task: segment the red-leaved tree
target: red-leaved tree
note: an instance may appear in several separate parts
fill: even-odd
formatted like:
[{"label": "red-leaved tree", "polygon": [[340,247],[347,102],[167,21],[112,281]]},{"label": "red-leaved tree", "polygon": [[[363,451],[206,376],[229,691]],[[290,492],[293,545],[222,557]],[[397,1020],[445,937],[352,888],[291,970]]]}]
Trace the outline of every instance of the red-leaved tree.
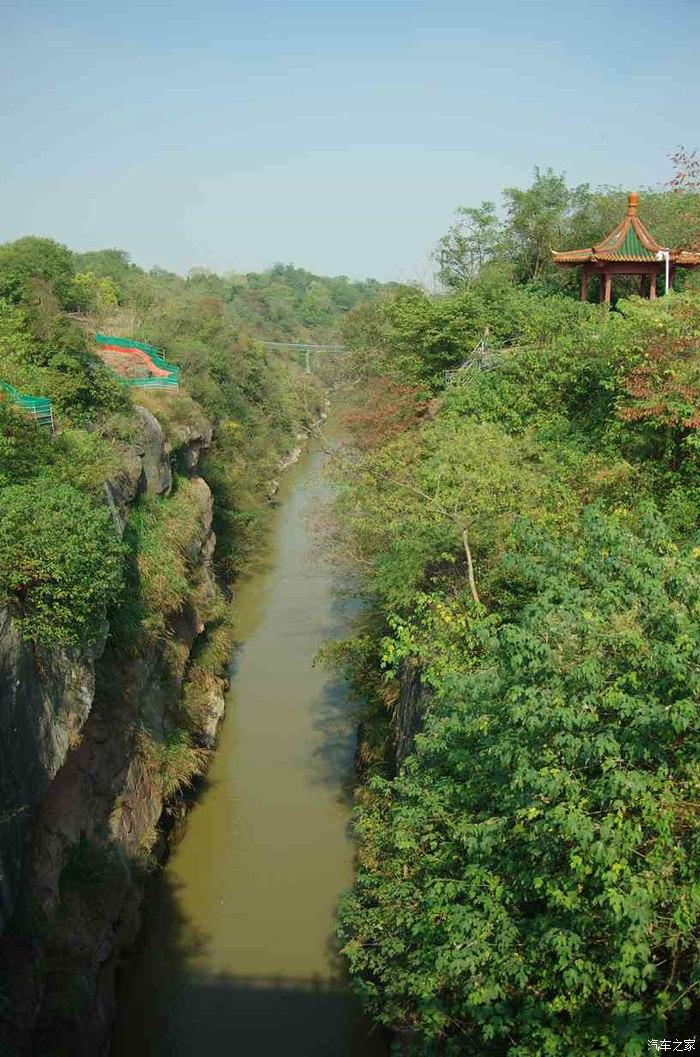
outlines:
[{"label": "red-leaved tree", "polygon": [[364,451],[384,446],[395,437],[409,429],[425,414],[428,405],[418,397],[419,390],[412,386],[398,382],[388,377],[372,379],[362,390],[362,403],[347,409],[341,419],[343,426],[349,431],[356,446]]}]

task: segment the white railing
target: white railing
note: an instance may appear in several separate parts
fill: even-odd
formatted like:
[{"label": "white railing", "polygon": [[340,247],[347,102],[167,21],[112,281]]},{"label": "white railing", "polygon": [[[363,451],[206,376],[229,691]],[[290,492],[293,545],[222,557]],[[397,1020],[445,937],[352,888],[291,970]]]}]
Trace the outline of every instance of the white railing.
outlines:
[{"label": "white railing", "polygon": [[443,378],[445,387],[462,384],[468,381],[471,371],[480,370],[484,371],[492,369],[500,362],[498,354],[488,347],[488,333],[485,333],[464,362],[456,368],[448,369],[443,372]]}]

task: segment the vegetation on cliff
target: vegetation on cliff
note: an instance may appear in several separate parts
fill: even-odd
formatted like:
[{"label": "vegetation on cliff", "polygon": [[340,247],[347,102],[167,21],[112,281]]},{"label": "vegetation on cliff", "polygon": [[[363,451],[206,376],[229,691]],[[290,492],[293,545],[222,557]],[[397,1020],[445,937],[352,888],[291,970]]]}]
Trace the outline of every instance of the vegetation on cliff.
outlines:
[{"label": "vegetation on cliff", "polygon": [[[249,555],[264,521],[266,495],[282,454],[293,446],[296,432],[318,416],[321,401],[319,389],[292,362],[264,350],[236,316],[233,294],[241,284],[199,274],[187,280],[162,272],[144,273],[117,250],[77,256],[49,239],[28,238],[0,247],[0,378],[23,392],[50,397],[60,429],[53,439],[6,403],[0,405],[0,486],[14,486],[4,494],[0,556],[0,597],[21,609],[26,632],[53,641],[75,642],[81,625],[97,629],[119,594],[119,561],[105,525],[104,481],[115,471],[136,430],[129,393],[92,350],[91,334],[108,323],[161,345],[183,371],[187,394],[140,394],[140,400],[161,420],[168,442],[177,449],[206,415],[217,427],[203,470],[214,490],[221,573],[234,576]],[[260,332],[275,326],[294,326],[294,320],[270,311],[268,301],[286,291],[296,314],[296,332],[307,336],[314,325],[332,326],[338,315],[375,286],[341,280],[318,280],[297,269],[280,267],[265,276],[247,276],[246,285],[260,294],[247,316]],[[316,322],[302,306],[303,296],[315,283],[328,292],[325,314]],[[171,571],[178,567],[177,546],[165,530],[158,541],[160,561]],[[70,565],[68,547],[79,531],[83,552],[93,555],[93,567]],[[54,608],[51,631],[35,612],[41,595]],[[17,533],[17,518],[27,515],[35,530]],[[76,598],[81,596],[85,612],[78,621]],[[60,585],[51,570],[54,559],[59,567]],[[149,522],[158,521],[157,500]],[[58,527],[54,534],[48,529],[51,516]],[[62,591],[66,606],[54,607]]]},{"label": "vegetation on cliff", "polygon": [[[341,909],[339,931],[355,986],[375,1018],[398,1031],[406,1053],[535,1057],[642,1055],[650,1038],[682,1038],[698,999],[699,843],[697,805],[700,754],[700,299],[691,289],[654,302],[620,300],[616,311],[577,302],[536,271],[532,244],[525,273],[496,252],[484,254],[440,297],[404,288],[356,310],[345,323],[359,395],[345,418],[355,442],[338,462],[337,552],[354,564],[367,605],[355,638],[333,650],[369,702],[360,753],[365,772],[357,797],[358,874]],[[407,683],[419,678],[424,721],[413,751],[397,770],[392,759],[390,726]],[[446,386],[444,372],[464,361],[487,327],[492,354]],[[665,194],[658,202],[670,214],[698,201]],[[536,191],[555,186],[553,174],[539,175]]]}]

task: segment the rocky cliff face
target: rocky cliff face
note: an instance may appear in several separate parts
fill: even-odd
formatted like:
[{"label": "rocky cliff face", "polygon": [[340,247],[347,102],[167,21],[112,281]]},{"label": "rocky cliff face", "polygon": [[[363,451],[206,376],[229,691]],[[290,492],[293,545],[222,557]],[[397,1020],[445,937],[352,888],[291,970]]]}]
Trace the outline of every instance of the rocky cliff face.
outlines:
[{"label": "rocky cliff face", "polygon": [[[133,502],[141,493],[148,492],[162,496],[170,494],[172,486],[172,469],[162,429],[156,417],[144,408],[137,406],[135,412],[140,427],[137,436],[122,456],[120,468],[114,477],[105,482],[104,488],[107,501],[118,531],[122,535],[126,522],[126,518]],[[194,461],[193,470],[196,465],[200,449],[199,441],[205,438],[197,438],[193,443]],[[211,441],[211,430],[209,429],[207,443]]]},{"label": "rocky cliff face", "polygon": [[6,609],[0,608],[0,790],[0,927],[4,927],[13,909],[20,881],[25,839],[35,811],[50,784],[65,761],[70,748],[75,744],[92,707],[95,688],[94,660],[105,644],[90,653],[64,650],[46,651],[22,641]]},{"label": "rocky cliff face", "polygon": [[392,729],[396,770],[400,769],[408,755],[412,752],[416,735],[421,729],[429,696],[428,691],[422,684],[419,669],[415,667],[404,667],[399,674],[399,694],[392,715]]},{"label": "rocky cliff face", "polygon": [[[141,645],[129,655],[115,649],[106,635],[92,652],[43,651],[21,640],[8,613],[0,610],[0,772],[3,782],[0,810],[0,924],[7,927],[0,964],[0,1055],[96,1055],[105,1047],[112,1013],[115,966],[121,952],[137,930],[143,877],[157,848],[159,821],[164,811],[164,787],[154,753],[144,741],[145,727],[153,745],[174,726],[190,651],[204,624],[204,611],[215,590],[212,568],[212,497],[206,482],[196,474],[199,454],[211,440],[211,426],[179,438],[178,468],[188,474],[198,513],[192,524],[187,554],[193,572],[193,590],[180,611],[169,619],[168,644]],[[139,434],[123,457],[119,474],[105,484],[105,495],[118,531],[123,533],[132,503],[144,492],[167,497],[173,483],[170,454],[157,418],[138,408]],[[211,745],[223,708],[223,680],[213,681],[195,736],[201,745]]]}]

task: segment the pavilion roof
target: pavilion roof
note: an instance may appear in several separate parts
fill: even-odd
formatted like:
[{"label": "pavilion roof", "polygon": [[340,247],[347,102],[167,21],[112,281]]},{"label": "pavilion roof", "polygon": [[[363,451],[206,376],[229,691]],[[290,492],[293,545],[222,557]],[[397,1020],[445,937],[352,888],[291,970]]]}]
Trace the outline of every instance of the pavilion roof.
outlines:
[{"label": "pavilion roof", "polygon": [[[610,231],[599,243],[589,248],[560,251],[551,251],[554,262],[563,265],[575,265],[593,262],[641,262],[654,261],[658,252],[664,248],[650,233],[637,214],[639,195],[631,192],[628,196],[627,213],[623,220]],[[670,258],[673,263],[685,267],[694,267],[700,265],[700,253],[684,250],[670,250]]]}]

